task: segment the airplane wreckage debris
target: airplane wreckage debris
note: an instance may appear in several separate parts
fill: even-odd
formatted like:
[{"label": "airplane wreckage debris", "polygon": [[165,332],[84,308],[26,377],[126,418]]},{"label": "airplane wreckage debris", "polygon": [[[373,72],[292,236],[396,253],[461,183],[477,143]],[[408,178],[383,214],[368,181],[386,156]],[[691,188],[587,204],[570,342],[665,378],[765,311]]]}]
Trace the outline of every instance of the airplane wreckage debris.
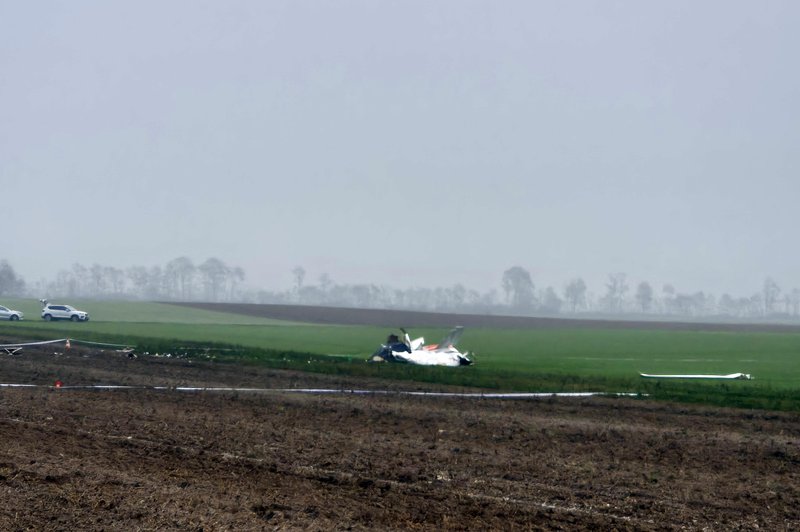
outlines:
[{"label": "airplane wreckage debris", "polygon": [[667,379],[712,379],[735,380],[752,380],[753,378],[751,374],[741,373],[734,373],[725,375],[705,374],[673,374],[661,375],[640,373],[640,376],[644,378]]},{"label": "airplane wreckage debris", "polygon": [[393,362],[419,365],[460,366],[471,365],[473,362],[468,352],[461,353],[455,346],[463,333],[463,327],[459,326],[452,329],[444,339],[437,344],[425,345],[423,336],[412,340],[406,330],[401,328],[404,337],[401,341],[396,334],[390,334],[388,338],[368,360],[368,362]]},{"label": "airplane wreckage debris", "polygon": [[[22,355],[25,348],[37,347],[64,344],[64,351],[67,352],[72,348],[72,344],[85,345],[83,346],[102,348],[106,347],[117,348],[113,350],[130,358],[137,358],[135,351],[135,347],[125,344],[104,343],[70,338],[60,338],[62,339],[16,343],[0,344],[0,352],[10,355]],[[62,354],[57,352],[53,354]]]}]

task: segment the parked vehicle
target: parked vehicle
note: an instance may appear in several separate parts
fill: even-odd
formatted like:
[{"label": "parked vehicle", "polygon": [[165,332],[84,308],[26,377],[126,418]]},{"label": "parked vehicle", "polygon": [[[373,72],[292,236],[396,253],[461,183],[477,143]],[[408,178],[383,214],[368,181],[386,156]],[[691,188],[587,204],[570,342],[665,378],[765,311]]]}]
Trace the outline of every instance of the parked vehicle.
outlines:
[{"label": "parked vehicle", "polygon": [[0,319],[5,320],[13,321],[17,321],[23,319],[24,315],[22,312],[15,310],[10,309],[4,306],[0,306]]},{"label": "parked vehicle", "polygon": [[67,305],[48,304],[43,307],[41,316],[45,321],[62,320],[70,320],[74,322],[83,321],[89,321],[89,313],[74,308],[74,307]]}]

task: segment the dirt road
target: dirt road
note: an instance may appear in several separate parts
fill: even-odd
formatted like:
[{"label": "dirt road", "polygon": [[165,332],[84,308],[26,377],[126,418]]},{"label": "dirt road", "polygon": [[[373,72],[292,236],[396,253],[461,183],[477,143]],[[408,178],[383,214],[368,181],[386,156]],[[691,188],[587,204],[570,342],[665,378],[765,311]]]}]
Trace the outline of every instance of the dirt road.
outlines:
[{"label": "dirt road", "polygon": [[[791,530],[800,528],[800,419],[792,414],[719,409],[611,398],[507,400],[413,397],[394,395],[309,395],[275,392],[184,392],[148,388],[154,386],[219,386],[265,388],[409,388],[412,384],[390,384],[192,361],[149,357],[129,359],[119,352],[49,346],[0,357],[0,382],[42,385],[28,388],[0,387],[0,530],[83,530],[462,529],[606,530],[741,529]],[[99,384],[142,386],[125,390],[87,390],[68,386]],[[49,387],[60,379],[64,388]]]}]

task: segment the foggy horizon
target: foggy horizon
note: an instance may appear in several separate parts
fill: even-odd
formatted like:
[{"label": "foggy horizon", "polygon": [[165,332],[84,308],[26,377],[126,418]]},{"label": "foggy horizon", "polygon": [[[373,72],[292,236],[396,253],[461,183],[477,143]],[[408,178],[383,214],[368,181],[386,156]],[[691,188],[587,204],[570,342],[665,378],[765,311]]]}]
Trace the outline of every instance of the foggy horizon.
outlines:
[{"label": "foggy horizon", "polygon": [[159,265],[184,255],[198,263],[213,256],[247,271],[246,285],[279,291],[292,286],[292,267],[303,266],[312,285],[325,272],[337,283],[370,283],[400,287],[464,286],[482,291],[500,288],[502,272],[515,265],[529,270],[536,288],[561,288],[580,276],[599,295],[609,274],[624,272],[632,285],[647,280],[658,293],[666,283],[683,292],[746,295],[759,291],[768,276],[786,290],[800,287],[800,255],[793,232],[800,181],[797,176],[798,72],[794,66],[800,6],[793,2],[598,2],[562,3],[414,2],[180,2],[122,5],[88,2],[39,6],[10,2],[0,6],[0,193],[4,207],[0,253],[30,285],[76,263],[126,267]]}]

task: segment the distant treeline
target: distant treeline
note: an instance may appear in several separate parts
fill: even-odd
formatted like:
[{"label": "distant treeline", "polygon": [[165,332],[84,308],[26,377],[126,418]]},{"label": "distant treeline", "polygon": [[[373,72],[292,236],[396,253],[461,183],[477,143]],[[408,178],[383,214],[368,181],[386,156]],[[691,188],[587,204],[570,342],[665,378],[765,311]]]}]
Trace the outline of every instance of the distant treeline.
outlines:
[{"label": "distant treeline", "polygon": [[657,289],[645,280],[631,287],[625,273],[610,274],[600,292],[591,292],[582,278],[575,278],[560,289],[549,286],[537,289],[528,270],[519,266],[511,267],[502,273],[499,290],[478,291],[459,284],[447,287],[402,289],[365,283],[355,284],[336,283],[325,272],[319,276],[316,283],[307,282],[306,270],[299,266],[293,269],[293,287],[283,291],[267,291],[245,285],[245,272],[241,267],[229,265],[217,258],[210,258],[197,265],[186,257],[178,257],[161,266],[135,266],[125,269],[96,264],[89,266],[75,264],[69,269],[59,271],[54,279],[27,284],[6,260],[0,261],[0,296],[65,298],[124,299],[298,304],[474,313],[532,315],[637,315],[657,317],[793,320],[800,319],[800,289],[782,290],[772,278],[765,278],[760,292],[744,297],[725,294],[718,297],[708,292],[681,293],[668,283]]}]

